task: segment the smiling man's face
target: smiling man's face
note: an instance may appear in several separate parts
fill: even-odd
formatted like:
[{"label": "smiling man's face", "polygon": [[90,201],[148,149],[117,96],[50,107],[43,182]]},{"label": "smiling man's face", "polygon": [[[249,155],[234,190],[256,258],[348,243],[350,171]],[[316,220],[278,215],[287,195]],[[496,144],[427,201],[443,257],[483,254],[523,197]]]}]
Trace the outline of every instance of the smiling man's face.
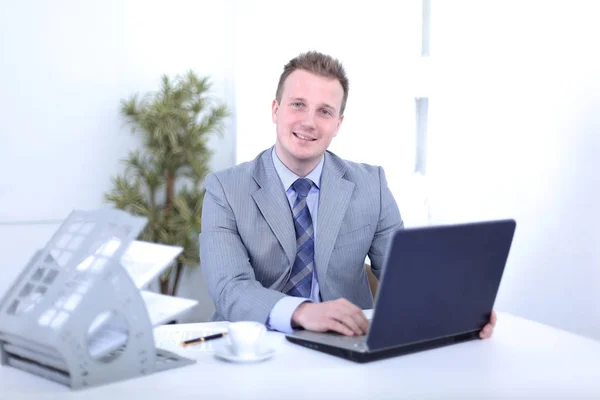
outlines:
[{"label": "smiling man's face", "polygon": [[276,126],[277,133],[276,146],[277,155],[285,165],[299,176],[304,177],[318,164],[332,140],[337,134],[343,119],[340,113],[344,94],[342,86],[337,79],[318,76],[304,70],[298,69],[290,74],[284,83],[280,101],[274,100],[272,104],[272,119]]}]

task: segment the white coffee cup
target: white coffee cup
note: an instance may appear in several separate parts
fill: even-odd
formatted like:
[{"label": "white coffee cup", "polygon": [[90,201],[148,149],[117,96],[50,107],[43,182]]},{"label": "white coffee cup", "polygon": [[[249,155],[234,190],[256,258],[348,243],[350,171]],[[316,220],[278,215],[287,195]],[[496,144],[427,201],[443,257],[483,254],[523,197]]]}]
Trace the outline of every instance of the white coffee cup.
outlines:
[{"label": "white coffee cup", "polygon": [[237,357],[247,358],[255,356],[259,353],[262,340],[264,338],[266,331],[265,325],[257,322],[249,321],[242,321],[238,322],[229,323],[228,332],[228,336],[232,351]]}]

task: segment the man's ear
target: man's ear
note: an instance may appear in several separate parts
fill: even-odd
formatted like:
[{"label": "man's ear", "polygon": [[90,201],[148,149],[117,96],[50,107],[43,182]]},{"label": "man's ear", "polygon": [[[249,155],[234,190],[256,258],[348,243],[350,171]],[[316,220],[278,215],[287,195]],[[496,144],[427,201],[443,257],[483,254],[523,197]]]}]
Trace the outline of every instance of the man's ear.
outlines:
[{"label": "man's ear", "polygon": [[279,106],[279,104],[277,100],[275,98],[272,103],[272,119],[273,123],[276,123],[277,119],[277,114]]}]

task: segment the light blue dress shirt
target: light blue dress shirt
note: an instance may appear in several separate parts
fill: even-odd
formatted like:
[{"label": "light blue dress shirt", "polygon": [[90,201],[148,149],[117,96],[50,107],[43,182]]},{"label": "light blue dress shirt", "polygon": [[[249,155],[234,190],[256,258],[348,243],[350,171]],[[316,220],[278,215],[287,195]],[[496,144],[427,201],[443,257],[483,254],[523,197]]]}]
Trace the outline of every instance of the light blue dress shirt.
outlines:
[{"label": "light blue dress shirt", "polygon": [[[300,304],[307,301],[320,302],[319,285],[316,272],[316,264],[313,265],[311,296],[310,299],[290,296],[285,297],[278,301],[272,309],[267,322],[267,326],[272,329],[287,333],[292,333],[291,319],[294,312]],[[314,184],[311,188],[306,199],[313,225],[315,247],[318,235],[317,222],[321,174],[324,162],[324,156],[319,163],[305,178],[310,179]],[[283,185],[286,190],[286,194],[291,208],[292,209],[298,195],[291,186],[299,177],[287,168],[278,157],[273,147],[272,156],[274,166]]]}]

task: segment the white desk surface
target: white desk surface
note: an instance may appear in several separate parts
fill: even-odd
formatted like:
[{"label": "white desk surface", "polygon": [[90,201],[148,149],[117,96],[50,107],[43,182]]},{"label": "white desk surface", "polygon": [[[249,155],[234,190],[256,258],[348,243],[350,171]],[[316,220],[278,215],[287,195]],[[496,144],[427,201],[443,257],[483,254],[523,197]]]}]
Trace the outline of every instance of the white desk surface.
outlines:
[{"label": "white desk surface", "polygon": [[[588,398],[600,399],[600,342],[579,336],[509,314],[500,313],[493,339],[474,341],[366,364],[359,364],[301,347],[287,342],[282,334],[269,331],[267,338],[269,345],[277,350],[273,359],[257,364],[231,364],[214,358],[214,347],[218,341],[209,342],[202,346],[179,350],[182,354],[197,360],[197,364],[139,378],[73,392],[68,388],[9,367],[0,367],[0,398],[13,399],[34,398],[69,399],[169,399],[192,398],[197,400],[212,399],[327,399],[470,398],[573,399]],[[189,330],[194,334],[200,331],[224,330],[228,323],[205,323],[158,327],[154,333],[157,338],[173,337],[176,331]]]}]

